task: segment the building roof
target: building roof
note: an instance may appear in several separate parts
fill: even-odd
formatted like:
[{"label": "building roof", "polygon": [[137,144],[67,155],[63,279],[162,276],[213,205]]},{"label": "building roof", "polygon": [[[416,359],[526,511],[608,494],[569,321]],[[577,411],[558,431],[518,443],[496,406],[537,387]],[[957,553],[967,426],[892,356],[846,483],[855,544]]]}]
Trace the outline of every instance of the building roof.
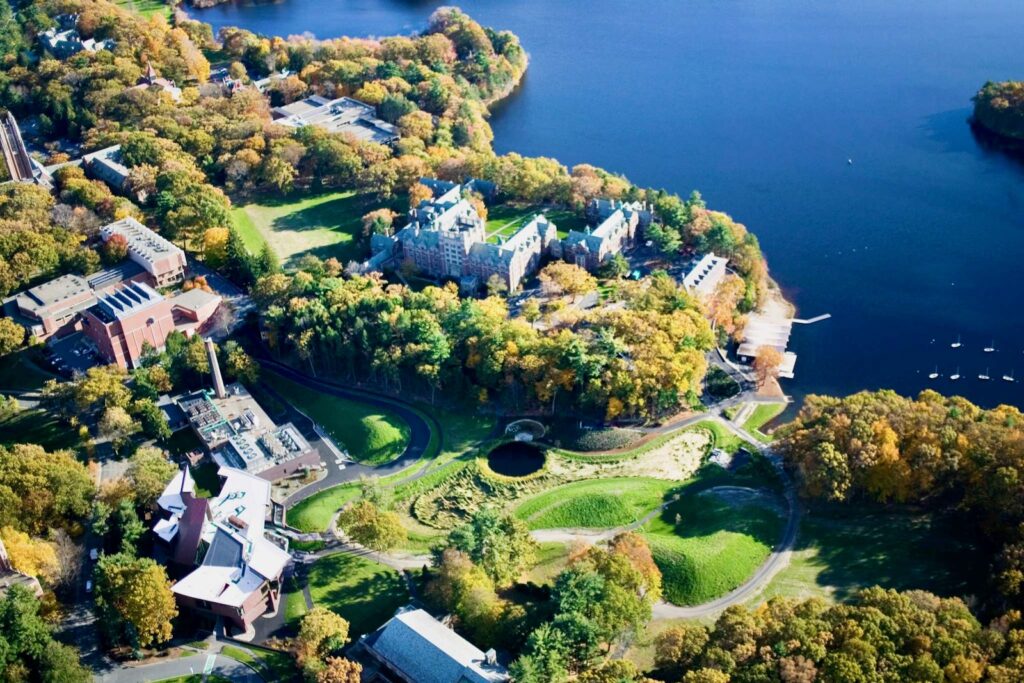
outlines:
[{"label": "building roof", "polygon": [[121,263],[112,267],[92,274],[87,277],[87,281],[90,287],[95,290],[112,286],[124,281],[132,279],[145,272],[141,265],[131,260],[126,260]]},{"label": "building roof", "polygon": [[[38,315],[51,308],[59,308],[62,303],[79,298],[81,295],[91,292],[89,284],[83,277],[69,273],[26,290],[15,296],[19,309]],[[84,308],[89,305],[85,304],[77,304]]]},{"label": "building roof", "polygon": [[164,301],[164,297],[145,282],[129,282],[108,293],[99,295],[96,304],[90,310],[97,318],[107,323],[126,319],[159,304]]},{"label": "building roof", "polygon": [[396,140],[399,136],[397,127],[376,117],[375,108],[365,103],[346,97],[329,100],[319,95],[314,95],[272,110],[277,123],[296,128],[312,125],[317,125],[333,133],[342,133],[349,134],[363,141],[386,143]]},{"label": "building roof", "polygon": [[207,291],[198,287],[177,294],[170,299],[171,305],[193,311],[199,310],[210,304],[221,301],[221,297],[215,293]]},{"label": "building roof", "polygon": [[153,231],[132,217],[127,217],[102,227],[100,233],[105,241],[110,239],[114,234],[119,234],[126,239],[129,254],[134,260],[138,260],[147,271],[152,273],[155,261],[164,257],[173,256],[180,258],[184,263],[184,252],[178,247]]},{"label": "building roof", "polygon": [[695,291],[705,294],[710,294],[721,279],[728,259],[719,257],[712,253],[707,253],[700,259],[683,279],[683,286],[690,291]]},{"label": "building roof", "polygon": [[502,666],[486,664],[485,653],[423,610],[407,608],[402,610],[366,639],[365,644],[371,652],[405,677],[418,683],[495,683],[507,681],[509,677]]}]

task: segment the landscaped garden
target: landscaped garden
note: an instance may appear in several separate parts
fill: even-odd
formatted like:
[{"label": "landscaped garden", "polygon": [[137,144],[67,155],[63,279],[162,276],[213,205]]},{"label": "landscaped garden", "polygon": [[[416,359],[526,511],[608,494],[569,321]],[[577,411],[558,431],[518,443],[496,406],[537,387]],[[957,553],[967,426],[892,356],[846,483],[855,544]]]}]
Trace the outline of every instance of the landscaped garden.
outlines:
[{"label": "landscaped garden", "polygon": [[531,529],[568,528],[607,528],[623,526],[637,522],[664,502],[669,492],[678,486],[677,482],[647,478],[611,478],[579,481],[554,488],[527,499],[516,508],[516,516],[525,521]]},{"label": "landscaped garden", "polygon": [[308,585],[314,605],[331,609],[350,623],[350,638],[354,641],[360,636],[375,629],[392,616],[397,609],[408,602],[409,596],[404,580],[396,571],[370,560],[342,553],[322,557],[308,569]]},{"label": "landscaped garden", "polygon": [[330,191],[318,193],[296,192],[280,198],[264,197],[257,201],[235,206],[232,212],[234,224],[247,248],[257,254],[267,243],[284,266],[294,265],[298,258],[306,254],[311,254],[324,259],[335,257],[344,264],[350,260],[361,260],[365,255],[359,247],[362,215],[377,207],[369,197],[350,191]]},{"label": "landscaped garden", "polygon": [[369,464],[380,464],[388,462],[402,454],[409,442],[409,426],[395,414],[388,411],[314,390],[268,372],[264,377],[264,381],[325,430],[338,445],[348,450],[350,456],[357,461]]},{"label": "landscaped garden", "polygon": [[488,240],[495,243],[499,237],[509,238],[520,228],[527,224],[536,215],[542,213],[554,224],[559,238],[566,237],[571,229],[582,230],[587,226],[585,219],[577,213],[568,209],[553,209],[542,206],[530,205],[503,204],[495,206],[488,207],[488,214],[485,228]]}]

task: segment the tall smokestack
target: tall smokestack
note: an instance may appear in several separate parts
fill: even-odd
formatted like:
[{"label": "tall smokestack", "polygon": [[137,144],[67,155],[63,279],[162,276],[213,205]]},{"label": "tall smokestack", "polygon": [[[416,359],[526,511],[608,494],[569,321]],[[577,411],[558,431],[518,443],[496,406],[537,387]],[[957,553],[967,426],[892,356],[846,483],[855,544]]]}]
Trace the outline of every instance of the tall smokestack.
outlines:
[{"label": "tall smokestack", "polygon": [[216,353],[216,349],[212,338],[207,338],[205,342],[209,363],[211,370],[214,385],[215,395],[219,398],[224,398],[228,395],[222,378]]}]

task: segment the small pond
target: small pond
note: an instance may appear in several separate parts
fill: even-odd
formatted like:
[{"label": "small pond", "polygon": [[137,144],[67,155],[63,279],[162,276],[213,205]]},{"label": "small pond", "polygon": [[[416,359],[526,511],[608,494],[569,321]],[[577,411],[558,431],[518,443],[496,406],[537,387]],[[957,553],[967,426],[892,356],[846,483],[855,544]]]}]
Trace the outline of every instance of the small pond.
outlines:
[{"label": "small pond", "polygon": [[543,467],[545,459],[542,449],[530,443],[518,441],[511,441],[495,448],[487,456],[489,467],[495,472],[502,475],[513,477],[519,477],[528,475],[537,471]]}]

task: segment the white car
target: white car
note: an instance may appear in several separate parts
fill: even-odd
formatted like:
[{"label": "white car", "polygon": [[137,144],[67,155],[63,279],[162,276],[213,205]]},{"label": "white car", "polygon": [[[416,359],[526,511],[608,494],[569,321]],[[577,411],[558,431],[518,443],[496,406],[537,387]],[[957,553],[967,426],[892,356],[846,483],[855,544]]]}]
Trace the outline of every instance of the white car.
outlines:
[{"label": "white car", "polygon": [[98,549],[94,548],[90,550],[89,555],[90,559],[94,562],[98,561],[99,556]]},{"label": "white car", "polygon": [[87,593],[91,593],[93,588],[93,584],[92,580],[87,580],[85,587],[85,589]]}]

